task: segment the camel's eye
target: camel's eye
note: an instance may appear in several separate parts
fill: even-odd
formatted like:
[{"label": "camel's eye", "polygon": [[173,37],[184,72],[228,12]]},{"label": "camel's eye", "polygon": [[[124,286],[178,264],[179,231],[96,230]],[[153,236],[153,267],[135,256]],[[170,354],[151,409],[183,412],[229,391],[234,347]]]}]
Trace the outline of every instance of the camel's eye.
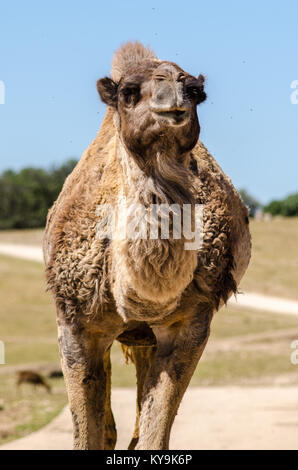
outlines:
[{"label": "camel's eye", "polygon": [[203,86],[195,84],[190,84],[186,86],[186,95],[192,100],[193,100],[198,104],[205,100],[206,99],[206,95],[204,91]]},{"label": "camel's eye", "polygon": [[140,95],[140,89],[139,85],[131,84],[133,85],[128,85],[124,87],[121,91],[121,95],[122,95],[126,104],[131,105],[135,105],[139,99]]},{"label": "camel's eye", "polygon": [[193,99],[198,99],[200,95],[201,91],[198,87],[193,85],[188,85],[186,89],[187,93],[188,96]]}]

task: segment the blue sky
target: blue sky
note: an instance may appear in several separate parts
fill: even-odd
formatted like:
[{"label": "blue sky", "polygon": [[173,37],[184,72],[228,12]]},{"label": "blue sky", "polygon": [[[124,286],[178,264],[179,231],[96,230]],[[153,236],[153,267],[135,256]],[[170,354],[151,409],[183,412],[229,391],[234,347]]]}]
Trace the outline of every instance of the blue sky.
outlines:
[{"label": "blue sky", "polygon": [[98,98],[95,85],[97,79],[109,73],[112,55],[122,42],[136,39],[151,46],[162,59],[173,60],[192,74],[204,73],[207,77],[206,88],[209,99],[198,108],[202,140],[237,187],[244,187],[264,203],[298,190],[298,105],[290,104],[291,82],[298,79],[298,1],[219,1],[136,1],[132,0],[107,2],[89,0],[15,1],[1,1],[0,14],[0,79],[6,86],[6,103],[0,106],[0,171],[9,168],[19,169],[26,165],[48,167],[62,162],[69,157],[79,157],[95,136],[105,112],[105,107]]}]

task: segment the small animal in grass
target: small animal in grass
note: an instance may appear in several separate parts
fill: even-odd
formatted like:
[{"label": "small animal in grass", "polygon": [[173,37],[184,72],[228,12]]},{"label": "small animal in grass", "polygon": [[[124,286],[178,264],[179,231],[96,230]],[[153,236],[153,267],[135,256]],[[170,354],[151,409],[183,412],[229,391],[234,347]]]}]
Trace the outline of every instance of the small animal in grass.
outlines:
[{"label": "small animal in grass", "polygon": [[22,384],[26,383],[34,385],[34,387],[39,386],[39,385],[45,387],[48,392],[51,393],[51,387],[39,373],[32,371],[28,370],[26,371],[21,371],[17,372],[17,385],[18,387]]}]

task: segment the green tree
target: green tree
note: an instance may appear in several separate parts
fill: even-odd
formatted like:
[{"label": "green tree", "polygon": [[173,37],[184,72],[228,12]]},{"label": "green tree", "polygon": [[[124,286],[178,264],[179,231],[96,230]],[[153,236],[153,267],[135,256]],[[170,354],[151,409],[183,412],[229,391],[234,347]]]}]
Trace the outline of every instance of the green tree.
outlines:
[{"label": "green tree", "polygon": [[282,201],[276,200],[274,200],[264,207],[264,212],[266,212],[272,214],[273,216],[277,215],[280,215],[282,210]]},{"label": "green tree", "polygon": [[284,199],[282,206],[282,215],[291,217],[292,216],[297,216],[298,214],[298,193],[294,194],[293,194]]}]

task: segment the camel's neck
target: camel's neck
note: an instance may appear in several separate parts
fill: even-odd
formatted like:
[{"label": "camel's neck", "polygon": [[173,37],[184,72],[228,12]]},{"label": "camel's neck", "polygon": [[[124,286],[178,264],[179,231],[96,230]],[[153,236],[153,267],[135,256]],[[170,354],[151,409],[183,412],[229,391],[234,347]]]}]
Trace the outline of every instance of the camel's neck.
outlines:
[{"label": "camel's neck", "polygon": [[137,163],[137,158],[129,154],[119,139],[117,146],[117,156],[120,162],[122,170],[124,192],[126,197],[131,197],[136,201],[147,206],[153,203],[180,204],[187,204],[193,203],[191,177],[188,169],[189,163],[189,155],[178,155],[175,150],[169,154],[158,150],[154,150],[147,165],[143,168]]},{"label": "camel's neck", "polygon": [[[196,254],[192,251],[185,250],[185,241],[182,237],[174,239],[172,235],[165,237],[151,238],[148,231],[146,237],[121,239],[116,236],[113,245],[115,268],[116,288],[122,292],[126,292],[132,289],[139,298],[154,302],[165,304],[179,298],[182,292],[191,281],[196,264]],[[119,141],[117,151],[117,156],[120,161],[122,169],[122,191],[128,205],[137,204],[147,209],[153,204],[158,205],[179,205],[192,203],[191,184],[190,179],[186,165],[173,161],[173,157],[161,153],[154,155],[154,168],[147,173],[139,167],[135,160]]]}]

